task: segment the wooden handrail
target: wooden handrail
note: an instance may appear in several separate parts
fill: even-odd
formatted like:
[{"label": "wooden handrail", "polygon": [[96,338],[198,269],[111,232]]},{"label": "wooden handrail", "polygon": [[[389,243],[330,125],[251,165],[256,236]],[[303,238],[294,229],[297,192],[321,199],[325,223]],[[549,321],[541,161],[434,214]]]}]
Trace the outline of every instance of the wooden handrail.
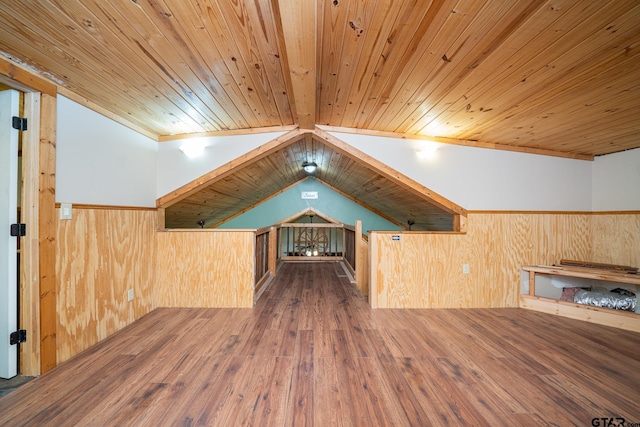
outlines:
[{"label": "wooden handrail", "polygon": [[274,226],[268,226],[266,227],[260,228],[255,230],[256,235],[259,235],[264,234],[270,232],[273,227]]}]

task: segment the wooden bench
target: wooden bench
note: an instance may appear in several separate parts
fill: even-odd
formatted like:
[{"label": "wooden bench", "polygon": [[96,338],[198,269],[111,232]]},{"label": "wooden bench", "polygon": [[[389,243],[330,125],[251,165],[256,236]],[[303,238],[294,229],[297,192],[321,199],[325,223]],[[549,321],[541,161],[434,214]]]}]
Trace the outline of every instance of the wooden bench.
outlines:
[{"label": "wooden bench", "polygon": [[545,275],[574,277],[598,280],[615,283],[631,284],[640,287],[640,275],[613,270],[571,266],[551,266],[540,265],[536,266],[523,266],[522,270],[529,273],[529,292],[520,296],[520,307],[533,310],[620,328],[633,331],[640,332],[640,314],[628,311],[623,311],[577,304],[539,296],[535,294],[536,275]]}]

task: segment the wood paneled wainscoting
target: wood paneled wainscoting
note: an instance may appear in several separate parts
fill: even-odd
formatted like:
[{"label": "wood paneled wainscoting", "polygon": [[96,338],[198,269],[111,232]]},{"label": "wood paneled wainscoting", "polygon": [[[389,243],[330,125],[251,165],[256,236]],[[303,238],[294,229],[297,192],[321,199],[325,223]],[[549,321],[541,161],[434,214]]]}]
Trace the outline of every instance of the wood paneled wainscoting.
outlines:
[{"label": "wood paneled wainscoting", "polygon": [[[71,220],[56,219],[57,229],[56,243],[57,305],[57,358],[60,363],[109,336],[154,309],[155,256],[156,209],[88,206],[74,205]],[[128,301],[128,290],[133,290],[134,297],[132,301]]]},{"label": "wood paneled wainscoting", "polygon": [[[519,303],[521,267],[525,265],[554,264],[564,258],[640,266],[640,212],[603,213],[469,212],[468,217],[467,233],[389,232],[369,232],[371,270],[370,287],[370,300],[373,307],[388,308],[432,308],[517,307]],[[468,273],[463,272],[464,264],[468,265]]]},{"label": "wood paneled wainscoting", "polygon": [[608,263],[615,263],[633,266],[640,267],[640,212],[604,212],[600,213],[594,213],[591,217],[591,235],[592,237],[591,260],[595,262]]},{"label": "wood paneled wainscoting", "polygon": [[483,309],[373,310],[336,263],[285,263],[254,309],[224,308],[160,308],[60,366],[0,400],[0,426],[168,426],[179,425],[236,426],[240,425],[273,426],[424,426],[465,425],[478,426],[591,425],[594,418],[624,418],[628,424],[640,422],[640,334],[517,308]]},{"label": "wood paneled wainscoting", "polygon": [[157,267],[158,276],[157,293],[157,307],[252,307],[254,302],[255,260],[256,232],[252,230],[233,230],[199,229],[197,230],[175,230],[157,231],[157,252],[158,256]]}]

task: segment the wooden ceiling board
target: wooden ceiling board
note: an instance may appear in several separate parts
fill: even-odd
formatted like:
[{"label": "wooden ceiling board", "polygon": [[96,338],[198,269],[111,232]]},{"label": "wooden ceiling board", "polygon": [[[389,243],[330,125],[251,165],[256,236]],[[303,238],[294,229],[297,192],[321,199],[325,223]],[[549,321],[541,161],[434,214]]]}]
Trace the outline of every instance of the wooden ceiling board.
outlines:
[{"label": "wooden ceiling board", "polygon": [[266,122],[265,126],[293,123],[286,86],[286,78],[284,74],[284,65],[280,56],[276,24],[270,2],[232,2],[220,0],[217,1],[221,14],[217,18],[227,20],[229,30],[244,56],[244,62],[248,64],[252,77],[252,85],[246,89],[251,93],[258,91],[261,95],[260,100],[263,107],[259,111],[266,111],[268,117],[263,118]]},{"label": "wooden ceiling board", "polygon": [[[463,10],[453,15],[459,19],[448,19],[437,36],[431,43],[429,50],[423,61],[418,64],[418,69],[430,70],[431,74],[427,78],[421,79],[406,78],[403,82],[405,87],[390,104],[395,105],[395,110],[387,112],[393,115],[394,119],[385,123],[389,130],[404,133],[411,129],[414,123],[424,116],[429,121],[447,111],[455,100],[452,93],[466,77],[475,73],[475,69],[503,45],[510,35],[524,24],[536,10],[537,2],[520,1],[520,2],[486,3],[481,9],[467,13]],[[373,123],[373,127],[380,126],[379,119]],[[439,108],[431,106],[440,104]],[[421,131],[423,126],[417,126]]]},{"label": "wooden ceiling board", "polygon": [[519,17],[521,13],[516,2],[470,2],[466,7],[476,7],[467,13],[456,8],[456,13],[451,13],[438,29],[437,33],[423,42],[411,59],[412,64],[404,68],[401,75],[394,82],[393,90],[389,93],[386,105],[373,115],[365,126],[372,128],[378,128],[384,124],[385,130],[402,132],[400,125],[408,115],[412,117],[417,109],[419,113],[440,97],[440,93],[446,95],[448,88],[454,86],[451,81],[460,79],[473,70],[473,65],[480,61],[477,54],[485,55],[493,49],[492,43],[496,43],[495,39],[502,35],[504,29],[497,27],[492,16],[502,16],[502,22],[509,22],[508,12]]},{"label": "wooden ceiling board", "polygon": [[[340,13],[331,14],[331,26],[339,31],[323,32],[323,36],[329,36],[330,40],[322,46],[330,50],[326,53],[334,60],[327,63],[331,67],[321,72],[326,82],[326,89],[323,82],[323,92],[327,92],[328,97],[327,104],[321,104],[319,111],[322,115],[327,115],[329,123],[341,122],[350,88],[354,87],[358,65],[362,63],[361,58],[364,51],[365,42],[367,38],[363,37],[365,29],[371,28],[370,18],[379,2],[350,2],[349,8]],[[329,9],[339,9],[329,2],[325,2],[329,4]],[[326,108],[326,113],[321,113]],[[382,6],[385,2],[380,2]]]},{"label": "wooden ceiling board", "polygon": [[[45,25],[55,27],[46,34],[55,35],[55,39],[37,42],[43,47],[36,68],[52,69],[72,63],[63,73],[52,73],[64,86],[89,98],[122,116],[134,118],[139,115],[144,115],[149,122],[137,122],[144,127],[155,125],[165,127],[177,122],[177,118],[167,112],[158,100],[142,104],[138,100],[148,98],[150,88],[146,79],[153,75],[153,67],[141,71],[135,68],[130,71],[127,60],[116,70],[113,65],[118,57],[135,58],[120,50],[111,50],[112,44],[101,44],[99,49],[89,41],[98,33],[89,16],[79,23],[69,19],[61,19],[67,15],[51,13],[40,9],[41,2],[30,2],[34,9],[25,11],[29,17],[38,17],[43,20]],[[23,27],[24,31],[41,30],[28,36],[20,35],[27,49],[41,36],[43,29],[34,24]],[[182,119],[197,125],[185,112]],[[157,88],[166,88],[167,82],[160,82]],[[95,46],[90,53],[83,46]],[[190,108],[185,101],[182,105],[186,111]],[[93,33],[84,30],[88,26],[94,29]],[[66,51],[58,48],[66,44]],[[69,55],[67,51],[74,51],[74,56]],[[4,40],[6,34],[2,34],[0,40]],[[118,83],[117,87],[113,87],[114,82]],[[118,99],[113,98],[118,93]]]},{"label": "wooden ceiling board", "polygon": [[[250,107],[247,99],[251,94],[242,90],[243,82],[242,76],[248,76],[249,72],[244,61],[234,60],[235,49],[230,51],[231,39],[222,19],[215,19],[222,14],[214,5],[186,2],[185,8],[171,8],[178,21],[182,22],[188,37],[189,44],[194,46],[194,54],[200,55],[199,77],[204,85],[212,92],[226,95],[227,103],[219,105],[219,109],[234,117],[231,121],[239,127],[254,127],[261,122]],[[222,125],[217,125],[218,130],[226,127]],[[222,84],[232,80],[235,84]],[[205,99],[211,98],[210,94]]]},{"label": "wooden ceiling board", "polygon": [[[425,70],[418,70],[417,74],[413,73],[416,61],[420,60],[420,54],[429,43],[430,39],[436,36],[442,23],[446,22],[450,15],[454,15],[456,1],[445,1],[439,0],[430,2],[402,2],[403,8],[395,10],[399,13],[395,17],[391,16],[385,18],[394,23],[393,27],[384,29],[390,31],[386,34],[382,33],[378,37],[385,40],[386,44],[379,46],[383,49],[377,54],[377,61],[374,67],[366,70],[370,75],[357,76],[360,81],[369,81],[368,87],[355,99],[349,101],[350,105],[358,105],[357,116],[355,108],[350,108],[350,113],[344,116],[340,122],[334,125],[361,128],[372,128],[371,122],[373,117],[388,106],[393,91],[407,75],[425,75]],[[356,103],[359,98],[360,102]]]},{"label": "wooden ceiling board", "polygon": [[311,179],[316,179],[359,203],[366,208],[400,226],[407,226],[408,219],[414,221],[413,230],[452,230],[453,214],[444,210],[425,195],[417,197],[416,192],[396,184],[370,165],[351,154],[346,153],[309,131],[300,137],[296,134],[265,156],[237,165],[231,173],[220,175],[165,209],[165,224],[167,228],[194,228],[203,219],[207,227],[219,225],[233,218],[282,192],[282,188],[289,188],[307,178],[301,166],[306,161],[316,161],[318,168]]},{"label": "wooden ceiling board", "polygon": [[[20,13],[17,12],[10,16],[0,14],[0,40],[6,53],[18,58],[35,68],[46,70],[59,68],[64,61],[62,48],[56,47],[59,42],[51,36],[42,37],[42,32],[46,27],[39,28]],[[94,85],[101,85],[100,74],[91,69],[83,70],[83,65],[75,61],[74,66],[86,72],[86,80],[92,80]],[[26,16],[42,16],[46,18],[43,13],[31,12]],[[43,25],[54,20],[45,19]],[[59,77],[55,77],[58,82],[63,81]],[[5,46],[11,46],[12,49],[6,49]],[[56,57],[60,57],[59,61],[55,61]],[[21,22],[26,23],[21,26]]]},{"label": "wooden ceiling board", "polygon": [[36,74],[58,86],[58,91],[159,141],[220,132],[256,133],[256,129],[282,127],[291,132],[255,152],[158,199],[158,205],[168,208],[168,220],[191,225],[205,216],[209,224],[224,221],[305,178],[300,164],[307,160],[318,163],[317,178],[391,220],[404,225],[410,215],[426,227],[439,226],[464,210],[419,186],[397,178],[394,171],[374,159],[351,151],[322,128],[347,129],[354,133],[433,139],[450,143],[583,159],[640,147],[639,95],[640,69],[640,3],[636,0],[424,0],[254,0],[87,0],[82,2],[13,0],[0,7],[0,69],[5,83],[12,69]]},{"label": "wooden ceiling board", "polygon": [[[57,83],[77,99],[83,99],[156,137],[293,125],[312,130],[316,124],[374,131],[428,136],[478,142],[478,146],[512,147],[528,153],[533,148],[550,154],[592,156],[640,147],[640,134],[630,113],[640,108],[634,89],[640,70],[636,65],[640,38],[640,4],[634,0],[516,0],[508,2],[493,0],[433,0],[429,1],[295,0],[157,0],[68,2],[17,0],[4,3],[0,11],[0,52]],[[612,131],[607,126],[612,121],[618,124]]]},{"label": "wooden ceiling board", "polygon": [[316,49],[317,16],[315,1],[281,0],[272,0],[276,21],[280,21],[278,28],[281,32],[280,44],[284,49],[281,57],[287,66],[289,78],[285,80],[290,94],[289,98],[297,125],[303,129],[313,129],[316,118],[316,64],[318,60]]},{"label": "wooden ceiling board", "polygon": [[[589,97],[598,96],[604,86],[596,81],[588,81],[595,76],[601,76],[605,72],[604,78],[616,82],[615,72],[626,59],[621,57],[615,64],[611,62],[612,57],[629,54],[628,36],[612,40],[611,31],[595,31],[600,27],[604,28],[609,14],[595,24],[588,21],[577,21],[571,24],[589,24],[588,29],[565,29],[562,37],[557,37],[558,28],[551,28],[557,40],[532,59],[530,54],[537,49],[521,48],[516,52],[527,61],[521,69],[514,70],[515,61],[500,59],[504,66],[491,62],[496,76],[487,82],[489,93],[477,98],[472,90],[464,96],[459,96],[457,103],[450,106],[448,115],[441,115],[440,120],[454,124],[462,130],[454,136],[462,138],[518,142],[518,131],[524,127],[519,125],[517,111],[522,116],[531,117],[530,109],[537,107],[541,102],[552,103],[558,109],[570,104],[575,98],[571,90],[580,85],[580,92]],[[555,130],[562,129],[541,119],[537,122],[544,129]],[[576,117],[569,114],[556,114],[563,123],[571,123]],[[554,147],[566,138],[556,138],[551,144],[548,140],[539,144],[543,147]],[[596,109],[584,104],[580,114],[585,117]],[[611,103],[617,103],[619,98],[605,93]],[[613,67],[609,70],[602,70],[602,64],[607,61]],[[635,15],[636,27],[638,20],[638,11],[634,9],[627,14]],[[510,127],[504,123],[507,118],[518,124]],[[570,36],[570,42],[564,44],[559,41]],[[464,116],[476,119],[465,124]],[[608,40],[609,44],[600,49],[596,48]],[[510,134],[504,135],[505,129],[514,129]],[[594,10],[595,15],[600,17],[600,10]],[[637,77],[637,68],[631,72]],[[460,87],[473,87],[470,83]],[[637,39],[638,33],[631,37]],[[489,131],[482,133],[483,128]],[[601,128],[607,129],[602,123]]]},{"label": "wooden ceiling board", "polygon": [[[224,85],[224,79],[231,79],[215,43],[202,43],[208,38],[208,34],[200,20],[202,17],[193,11],[192,5],[172,9],[161,1],[150,4],[151,9],[144,14],[134,13],[141,20],[134,25],[141,39],[150,41],[150,46],[143,47],[145,54],[153,61],[160,57],[170,65],[175,64],[173,69],[164,66],[160,68],[168,78],[175,81],[183,95],[192,100],[198,111],[204,113],[208,110],[211,121],[199,121],[201,127],[218,130],[226,129],[230,126],[258,126],[261,122],[246,105],[244,95],[238,86]],[[158,29],[157,33],[164,36],[162,40],[155,40],[146,28],[147,21],[153,22]],[[213,23],[209,28],[216,28]],[[145,42],[135,41],[140,44]],[[180,83],[175,79],[181,79]]]},{"label": "wooden ceiling board", "polygon": [[[191,90],[184,90],[195,81],[190,74],[181,73],[185,63],[182,58],[172,47],[169,41],[170,36],[161,36],[160,29],[155,23],[146,21],[147,17],[136,5],[129,2],[116,6],[107,3],[90,1],[82,3],[84,9],[76,11],[70,8],[69,13],[77,13],[74,21],[77,28],[86,32],[86,41],[92,37],[100,43],[100,51],[105,52],[100,59],[105,78],[109,79],[111,74],[127,69],[131,69],[115,81],[127,80],[126,93],[139,105],[139,99],[154,99],[149,105],[165,108],[154,112],[156,122],[163,125],[166,133],[178,132],[185,127],[191,132],[196,132],[201,129],[203,122],[218,129],[222,120],[210,106],[205,106],[199,96],[206,96],[211,92],[199,84]],[[139,106],[120,105],[119,100],[113,99],[113,91],[109,83],[97,88],[89,82],[82,88],[108,100],[115,108],[121,107],[127,115],[136,117]],[[159,64],[156,58],[161,56],[169,61],[163,65]],[[116,69],[113,64],[115,57],[122,60]],[[82,59],[89,64],[90,59]],[[78,90],[72,86],[70,90]],[[144,126],[144,122],[138,124]]]}]

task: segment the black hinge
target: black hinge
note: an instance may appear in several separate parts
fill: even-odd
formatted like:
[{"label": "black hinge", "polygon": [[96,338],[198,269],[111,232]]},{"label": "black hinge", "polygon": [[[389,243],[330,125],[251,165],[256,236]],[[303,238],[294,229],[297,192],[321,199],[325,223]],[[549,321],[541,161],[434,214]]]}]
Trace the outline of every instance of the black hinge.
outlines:
[{"label": "black hinge", "polygon": [[25,330],[19,330],[10,334],[10,345],[14,345],[28,341],[27,340],[27,331]]},{"label": "black hinge", "polygon": [[11,224],[10,233],[11,236],[16,237],[21,237],[26,236],[26,224],[22,224],[18,223],[19,224]]},{"label": "black hinge", "polygon": [[13,116],[12,119],[12,127],[20,131],[26,131],[27,129],[27,118],[23,118],[15,116]]}]

